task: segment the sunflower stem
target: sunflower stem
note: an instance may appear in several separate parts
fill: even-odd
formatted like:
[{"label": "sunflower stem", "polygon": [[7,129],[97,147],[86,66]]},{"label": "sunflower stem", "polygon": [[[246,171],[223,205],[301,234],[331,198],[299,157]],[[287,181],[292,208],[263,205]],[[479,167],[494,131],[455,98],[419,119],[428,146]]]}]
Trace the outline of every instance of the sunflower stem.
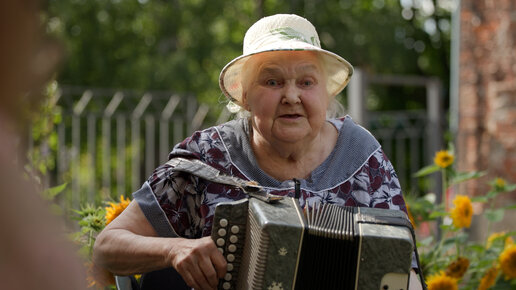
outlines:
[{"label": "sunflower stem", "polygon": [[446,168],[441,168],[442,180],[442,187],[441,202],[441,206],[443,206],[444,210],[447,211],[448,211],[447,198],[447,179]]}]

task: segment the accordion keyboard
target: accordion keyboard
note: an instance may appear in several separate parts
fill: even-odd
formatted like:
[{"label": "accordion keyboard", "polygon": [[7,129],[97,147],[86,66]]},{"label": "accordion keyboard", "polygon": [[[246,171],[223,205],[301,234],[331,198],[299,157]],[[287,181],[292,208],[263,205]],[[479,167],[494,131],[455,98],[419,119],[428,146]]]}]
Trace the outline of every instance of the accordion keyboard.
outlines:
[{"label": "accordion keyboard", "polygon": [[225,206],[221,204],[217,206],[216,214],[214,218],[212,232],[211,236],[218,249],[224,256],[227,262],[227,272],[223,279],[220,280],[218,288],[227,290],[231,289],[235,289],[235,283],[242,259],[242,253],[245,240],[248,205],[247,198],[238,202]]}]

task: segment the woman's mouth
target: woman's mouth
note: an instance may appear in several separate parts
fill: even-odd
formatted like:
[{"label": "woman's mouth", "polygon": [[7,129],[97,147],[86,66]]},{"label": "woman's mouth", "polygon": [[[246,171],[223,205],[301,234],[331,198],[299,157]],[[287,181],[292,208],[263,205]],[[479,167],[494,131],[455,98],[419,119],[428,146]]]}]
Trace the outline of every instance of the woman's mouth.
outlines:
[{"label": "woman's mouth", "polygon": [[280,116],[281,118],[294,119],[301,117],[301,115],[299,114],[285,114]]}]

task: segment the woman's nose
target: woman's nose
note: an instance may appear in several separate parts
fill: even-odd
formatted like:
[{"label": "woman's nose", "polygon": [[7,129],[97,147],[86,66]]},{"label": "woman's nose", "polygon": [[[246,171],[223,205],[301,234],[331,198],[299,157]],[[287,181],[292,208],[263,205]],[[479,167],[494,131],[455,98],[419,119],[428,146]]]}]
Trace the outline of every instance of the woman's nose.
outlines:
[{"label": "woman's nose", "polygon": [[300,96],[300,91],[296,84],[292,82],[287,82],[284,87],[282,102],[284,104],[295,104],[300,102],[301,101]]}]

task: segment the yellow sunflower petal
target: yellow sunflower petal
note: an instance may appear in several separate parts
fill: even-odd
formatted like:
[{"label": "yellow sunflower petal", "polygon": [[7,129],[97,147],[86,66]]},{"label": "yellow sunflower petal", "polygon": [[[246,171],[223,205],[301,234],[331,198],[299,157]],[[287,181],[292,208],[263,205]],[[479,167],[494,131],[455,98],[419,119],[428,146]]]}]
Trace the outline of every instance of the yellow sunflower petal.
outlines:
[{"label": "yellow sunflower petal", "polygon": [[110,202],[108,207],[106,207],[106,213],[105,217],[107,226],[110,223],[124,211],[130,203],[130,199],[126,199],[121,194],[120,198],[120,202],[116,203]]},{"label": "yellow sunflower petal", "polygon": [[455,206],[451,211],[450,215],[453,221],[454,226],[458,228],[470,228],[473,213],[473,209],[471,201],[468,196],[461,195],[457,195],[453,202]]},{"label": "yellow sunflower petal", "polygon": [[493,286],[495,284],[497,276],[498,276],[498,269],[495,265],[495,267],[490,268],[484,275],[481,279],[480,284],[478,290],[486,290]]},{"label": "yellow sunflower petal", "polygon": [[511,244],[513,245],[510,245],[501,253],[499,257],[500,267],[505,276],[506,279],[512,279],[516,278],[516,244]]},{"label": "yellow sunflower petal", "polygon": [[450,151],[444,150],[442,150],[437,152],[434,158],[434,163],[438,166],[442,168],[445,168],[453,164],[454,160],[454,155],[449,152]]},{"label": "yellow sunflower petal", "polygon": [[468,259],[464,257],[459,257],[451,263],[450,264],[447,268],[445,274],[450,277],[458,279],[462,278],[466,272],[468,268],[470,263]]},{"label": "yellow sunflower petal", "polygon": [[442,271],[439,273],[428,277],[427,282],[428,290],[458,290],[457,279],[448,276]]}]

